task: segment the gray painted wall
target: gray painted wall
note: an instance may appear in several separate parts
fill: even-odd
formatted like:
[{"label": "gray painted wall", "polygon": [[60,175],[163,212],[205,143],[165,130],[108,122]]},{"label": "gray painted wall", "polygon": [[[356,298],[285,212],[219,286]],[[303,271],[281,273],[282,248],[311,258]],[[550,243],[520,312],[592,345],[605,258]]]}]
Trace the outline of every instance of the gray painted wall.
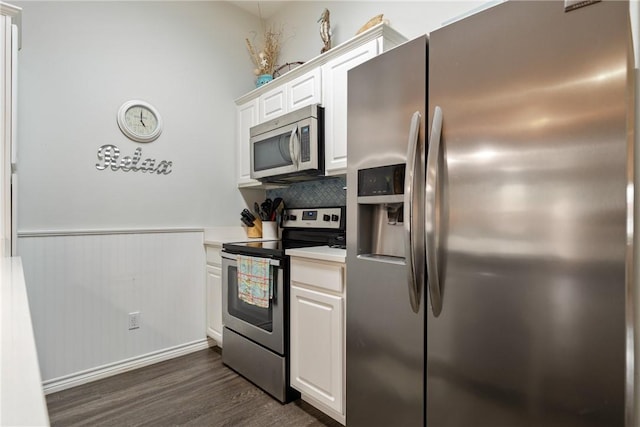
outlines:
[{"label": "gray painted wall", "polygon": [[[23,42],[20,54],[18,117],[19,121],[18,167],[19,177],[18,231],[186,227],[238,224],[237,216],[244,204],[235,184],[235,98],[252,89],[254,84],[244,40],[247,33],[258,25],[257,18],[225,2],[75,2],[33,2],[19,1],[15,4],[23,8],[22,27]],[[121,104],[130,99],[146,100],[157,107],[164,121],[164,132],[154,143],[142,144],[127,139],[117,127],[116,114]],[[140,146],[144,157],[173,161],[172,174],[162,175],[96,169],[98,146],[115,143],[124,155],[131,155]]]},{"label": "gray painted wall", "polygon": [[[238,225],[238,213],[247,201],[263,196],[254,190],[237,191],[235,181],[235,99],[254,88],[253,68],[243,40],[261,27],[258,18],[223,1],[71,1],[16,1],[23,9],[18,111],[19,123],[18,164],[19,180],[18,231],[188,227]],[[410,38],[440,26],[442,22],[475,8],[485,2],[343,2],[293,1],[284,6],[270,21],[284,26],[285,36],[280,63],[313,58],[321,49],[317,20],[324,7],[330,8],[334,45],[348,40],[370,17],[383,12],[393,27]],[[143,99],[157,106],[165,123],[161,138],[147,145],[129,141],[119,130],[114,116],[122,103],[131,99]],[[173,161],[172,174],[162,175],[95,169],[97,149],[104,144],[116,144],[124,157],[141,147],[144,158]]]},{"label": "gray painted wall", "polygon": [[318,55],[323,45],[319,35],[319,25],[317,21],[325,7],[329,9],[332,32],[332,44],[335,46],[348,40],[370,19],[379,14],[384,14],[384,19],[389,21],[389,25],[410,39],[439,28],[445,22],[480,8],[500,2],[479,0],[471,1],[441,1],[294,1],[289,3],[270,19],[269,23],[277,28],[283,27],[284,39],[280,63],[306,61]]}]

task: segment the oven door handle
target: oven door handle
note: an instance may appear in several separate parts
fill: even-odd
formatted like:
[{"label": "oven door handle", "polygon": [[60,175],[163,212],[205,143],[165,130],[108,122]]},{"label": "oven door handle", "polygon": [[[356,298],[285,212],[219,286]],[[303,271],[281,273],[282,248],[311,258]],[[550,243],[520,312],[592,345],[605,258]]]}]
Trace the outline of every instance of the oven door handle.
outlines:
[{"label": "oven door handle", "polygon": [[278,277],[277,273],[279,269],[276,267],[271,267],[272,272],[271,275],[270,291],[271,295],[270,296],[272,301],[272,305],[276,305],[277,303],[277,283]]},{"label": "oven door handle", "polygon": [[[221,253],[221,257],[222,257],[229,260],[236,261],[237,261],[237,256],[238,255],[227,252],[225,252],[224,249]],[[277,259],[269,259],[269,262],[270,266],[276,267],[280,267],[281,263],[281,261]],[[258,258],[265,258],[263,257],[255,257]]]}]

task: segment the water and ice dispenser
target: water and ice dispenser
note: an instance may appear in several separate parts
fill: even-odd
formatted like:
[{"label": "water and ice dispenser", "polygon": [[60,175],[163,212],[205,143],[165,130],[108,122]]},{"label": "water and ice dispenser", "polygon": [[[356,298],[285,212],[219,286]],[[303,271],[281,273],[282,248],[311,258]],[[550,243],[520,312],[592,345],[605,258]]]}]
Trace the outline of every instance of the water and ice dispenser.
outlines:
[{"label": "water and ice dispenser", "polygon": [[358,257],[363,258],[368,258],[395,263],[404,261],[405,253],[404,230],[404,198],[405,164],[390,165],[358,170],[358,242]]}]

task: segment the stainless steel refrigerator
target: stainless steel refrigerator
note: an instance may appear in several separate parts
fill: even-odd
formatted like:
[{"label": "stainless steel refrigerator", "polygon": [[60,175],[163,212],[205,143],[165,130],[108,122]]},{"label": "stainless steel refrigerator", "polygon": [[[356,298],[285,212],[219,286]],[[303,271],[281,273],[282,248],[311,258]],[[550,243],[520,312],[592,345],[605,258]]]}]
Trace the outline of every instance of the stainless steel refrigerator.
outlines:
[{"label": "stainless steel refrigerator", "polygon": [[503,3],[397,47],[348,72],[347,277],[347,425],[362,426],[632,426],[634,406],[638,404],[634,395],[633,229],[634,74],[630,60],[629,2],[516,1]]}]

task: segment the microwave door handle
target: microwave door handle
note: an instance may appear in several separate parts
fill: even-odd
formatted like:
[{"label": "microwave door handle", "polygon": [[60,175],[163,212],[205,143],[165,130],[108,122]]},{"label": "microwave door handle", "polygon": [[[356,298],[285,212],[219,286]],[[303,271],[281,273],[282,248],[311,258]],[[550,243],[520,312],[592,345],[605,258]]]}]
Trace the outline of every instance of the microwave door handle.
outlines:
[{"label": "microwave door handle", "polygon": [[294,143],[293,145],[294,149],[293,156],[296,169],[297,170],[298,170],[300,166],[301,156],[301,144],[299,136],[299,129],[297,125],[296,126],[294,133]]},{"label": "microwave door handle", "polygon": [[296,125],[292,130],[289,141],[289,152],[293,166],[294,165],[297,171],[298,168],[298,157],[295,152],[296,141],[298,140],[297,134],[298,132],[298,126]]}]

